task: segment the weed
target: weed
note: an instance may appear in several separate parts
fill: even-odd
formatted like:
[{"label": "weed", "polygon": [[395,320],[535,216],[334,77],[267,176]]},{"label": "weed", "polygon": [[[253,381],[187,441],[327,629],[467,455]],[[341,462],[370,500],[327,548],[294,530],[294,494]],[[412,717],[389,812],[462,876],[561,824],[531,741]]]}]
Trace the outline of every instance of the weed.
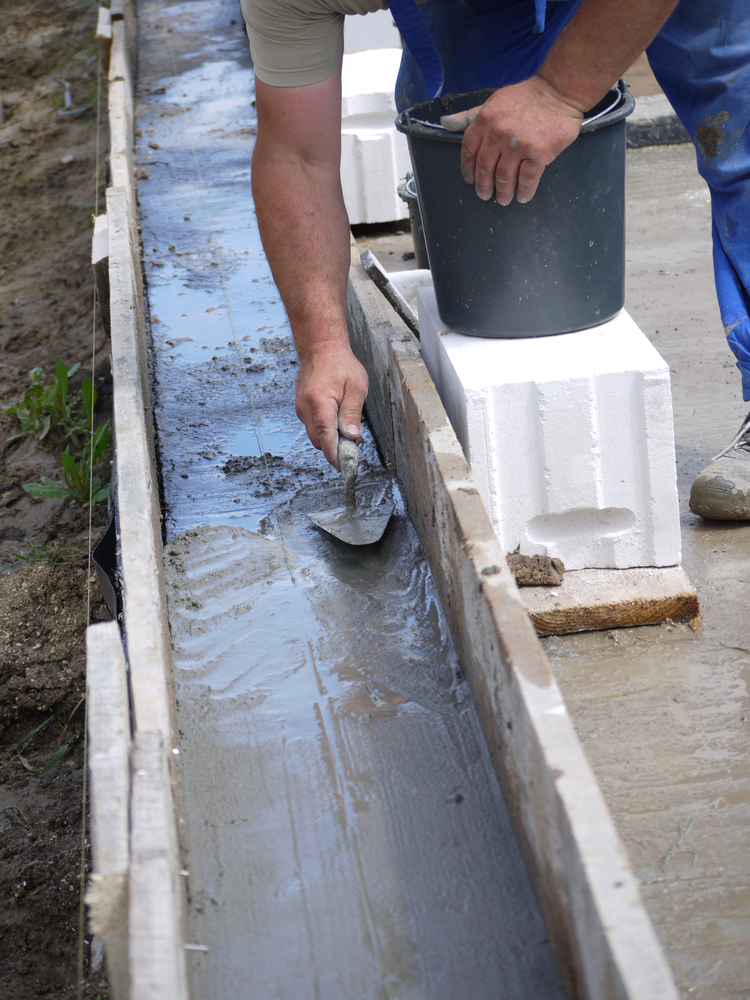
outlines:
[{"label": "weed", "polygon": [[20,754],[16,755],[24,768],[36,776],[42,776],[54,768],[62,759],[68,749],[68,744],[61,745],[48,763],[37,769],[34,768],[25,757]]},{"label": "weed", "polygon": [[85,436],[88,424],[83,392],[69,392],[69,379],[80,369],[80,362],[75,364],[69,370],[58,358],[54,379],[48,380],[42,368],[38,366],[29,371],[30,384],[25,393],[23,402],[7,409],[6,414],[17,416],[21,429],[10,441],[26,436],[35,436],[44,444],[56,446],[72,441],[75,446],[79,446]]},{"label": "weed", "polygon": [[23,565],[32,565],[45,561],[51,565],[75,559],[86,554],[85,549],[78,547],[61,545],[59,541],[45,542],[38,542],[32,539],[26,549],[20,553],[11,553],[12,557]]},{"label": "weed", "polygon": [[[93,434],[94,410],[97,395],[89,378],[83,381],[79,397],[74,406],[68,398],[68,377],[77,367],[68,372],[58,360],[55,382],[48,393],[40,383],[43,395],[46,391],[47,404],[52,398],[53,414],[56,419],[56,435],[69,442],[61,456],[61,482],[44,475],[41,483],[25,483],[24,488],[30,495],[43,498],[70,498],[83,507],[109,500],[110,487],[92,474],[94,469],[99,463],[110,442],[109,421],[102,424]],[[30,420],[29,412],[38,422],[42,408],[34,397],[32,411],[27,405],[24,417]],[[46,411],[41,426],[42,435],[46,436],[52,430],[51,417]],[[77,455],[70,451],[72,445]]]},{"label": "weed", "polygon": [[45,728],[48,724],[56,719],[59,712],[53,715],[52,715],[42,722],[18,741],[17,747],[18,751],[38,733]]},{"label": "weed", "polygon": [[79,461],[67,449],[61,456],[61,482],[57,482],[46,476],[42,478],[42,483],[24,483],[24,489],[33,496],[45,498],[58,498],[63,497],[72,499],[82,507],[93,506],[108,499],[110,494],[110,485],[103,486],[100,479],[92,476],[92,470],[99,463],[110,441],[108,422],[98,428],[94,435],[93,446],[85,441]]}]

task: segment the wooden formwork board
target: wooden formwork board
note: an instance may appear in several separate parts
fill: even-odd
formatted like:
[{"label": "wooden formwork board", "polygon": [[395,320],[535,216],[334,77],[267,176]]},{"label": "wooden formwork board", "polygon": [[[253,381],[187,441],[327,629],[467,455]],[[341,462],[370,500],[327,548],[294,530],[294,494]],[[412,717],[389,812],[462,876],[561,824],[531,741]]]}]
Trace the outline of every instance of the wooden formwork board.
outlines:
[{"label": "wooden formwork board", "polygon": [[114,408],[116,491],[126,645],[131,674],[134,730],[158,731],[166,735],[174,732],[170,652],[166,621],[166,606],[163,573],[159,493],[153,445],[142,300],[137,292],[137,255],[130,209],[125,191],[107,190],[107,211]]},{"label": "wooden formwork board", "polygon": [[184,879],[181,872],[168,760],[172,742],[165,740],[164,733],[136,731],[133,742],[133,768],[131,810],[131,853],[128,939],[131,1000],[188,1000],[184,936]]},{"label": "wooden formwork board", "polygon": [[676,1000],[678,994],[648,918],[626,856],[498,542],[460,446],[421,357],[418,343],[366,276],[353,245],[349,290],[349,323],[353,346],[371,376],[366,412],[387,461],[401,485],[456,638],[460,659],[475,698],[479,717],[519,832],[555,951],[573,996],[588,1000]]},{"label": "wooden formwork board", "polygon": [[96,35],[99,52],[99,57],[102,71],[105,75],[109,72],[110,54],[112,42],[112,27],[111,16],[109,8],[99,6]]},{"label": "wooden formwork board", "polygon": [[154,448],[147,359],[147,338],[136,212],[133,147],[133,95],[132,64],[127,54],[129,5],[112,8],[112,46],[110,55],[109,118],[112,186],[107,190],[106,230],[114,400],[115,492],[123,609],[122,623],[129,684],[129,725],[132,732],[132,769],[128,800],[129,834],[126,886],[127,918],[109,927],[107,946],[120,970],[117,1000],[188,1000],[184,940],[184,904],[175,795],[171,775],[174,745],[174,705],[163,571],[160,503]]},{"label": "wooden formwork board", "polygon": [[128,943],[131,997],[135,1000],[187,997],[184,945],[184,920],[174,794],[170,774],[174,721],[170,647],[167,632],[158,487],[152,435],[144,319],[133,205],[124,190],[108,189],[107,206],[113,383],[114,387],[116,493],[125,640],[129,667],[135,752],[142,764],[135,762],[131,808],[131,846]]},{"label": "wooden formwork board", "polygon": [[129,206],[135,206],[134,118],[133,91],[133,80],[130,62],[125,53],[126,40],[124,20],[112,22],[112,43],[110,52],[108,102],[110,150],[110,170],[112,187],[126,191]]},{"label": "wooden formwork board", "polygon": [[90,802],[93,867],[91,881],[86,897],[92,931],[104,942],[109,986],[113,1000],[127,1000],[129,993],[128,957],[127,951],[128,887],[130,860],[130,750],[131,746],[130,713],[126,666],[119,628],[114,621],[89,626],[86,635],[86,684],[88,739],[88,762],[91,778]]}]

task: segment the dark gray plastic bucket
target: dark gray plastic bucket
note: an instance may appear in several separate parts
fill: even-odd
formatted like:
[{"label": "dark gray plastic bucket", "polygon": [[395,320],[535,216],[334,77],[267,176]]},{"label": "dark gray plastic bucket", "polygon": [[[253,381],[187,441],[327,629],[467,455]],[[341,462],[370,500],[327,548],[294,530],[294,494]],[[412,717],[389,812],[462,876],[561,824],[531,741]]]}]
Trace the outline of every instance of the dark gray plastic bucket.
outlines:
[{"label": "dark gray plastic bucket", "polygon": [[408,206],[411,230],[415,253],[415,259],[418,269],[429,269],[429,261],[426,248],[418,201],[415,181],[412,173],[408,173],[403,183],[396,188],[399,196]]},{"label": "dark gray plastic bucket", "polygon": [[463,111],[483,103],[492,91],[445,97],[414,106],[398,115],[395,126],[408,137],[425,239],[441,321],[458,333],[491,338],[535,337],[571,332],[600,324],[618,313],[624,302],[624,240],[625,120],[636,104],[622,81],[587,115],[579,137],[545,170],[534,198],[524,206],[515,201],[503,208],[493,199],[484,203],[462,179],[460,168],[461,135],[436,128],[442,115]]}]

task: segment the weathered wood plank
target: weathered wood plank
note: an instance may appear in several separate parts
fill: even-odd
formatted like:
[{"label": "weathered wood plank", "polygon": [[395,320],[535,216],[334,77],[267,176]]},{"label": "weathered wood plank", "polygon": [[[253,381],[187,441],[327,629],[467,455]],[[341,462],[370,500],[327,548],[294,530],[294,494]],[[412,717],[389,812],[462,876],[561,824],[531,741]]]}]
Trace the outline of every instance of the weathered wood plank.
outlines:
[{"label": "weathered wood plank", "polygon": [[137,24],[136,13],[133,0],[110,0],[110,15],[113,26],[119,22],[124,32],[124,48],[133,73],[135,73],[137,52],[136,40],[137,32]]},{"label": "weathered wood plank", "polygon": [[135,730],[160,731],[166,736],[174,731],[171,689],[171,655],[167,631],[158,486],[153,446],[153,438],[141,302],[137,290],[137,251],[126,192],[109,188],[107,202],[114,409],[116,483],[126,645],[130,666]]},{"label": "weathered wood plank", "polygon": [[[126,26],[124,20],[117,20],[112,23],[112,44],[108,77],[110,85],[117,80],[123,80],[127,86],[127,92],[130,96],[131,105],[134,91],[133,84],[132,62],[128,49],[128,43],[126,33]],[[130,127],[132,132],[132,111],[131,113]]]},{"label": "weathered wood plank", "polygon": [[92,932],[104,941],[109,985],[114,1000],[127,1000],[129,995],[128,956],[128,883],[130,844],[130,713],[125,660],[119,628],[114,621],[89,626],[86,635],[87,663],[86,667],[88,735],[89,741],[88,762],[91,778],[90,808],[93,863],[91,882],[86,895]]},{"label": "weathered wood plank", "polygon": [[110,337],[110,305],[109,282],[109,253],[107,233],[107,218],[105,214],[95,217],[94,222],[94,232],[92,240],[92,267],[103,325],[106,335]]},{"label": "weathered wood plank", "polygon": [[184,942],[184,916],[178,846],[175,832],[173,799],[170,786],[168,757],[171,752],[171,742],[165,741],[162,732],[138,732],[134,735],[129,924],[129,964],[131,997],[135,1000],[188,1000],[187,976]]},{"label": "weathered wood plank", "polygon": [[126,190],[130,206],[135,206],[134,156],[133,152],[134,138],[134,118],[132,73],[126,52],[127,46],[125,23],[122,19],[112,21],[112,44],[110,58],[108,101],[110,144],[110,168],[113,187]]},{"label": "weathered wood plank", "polygon": [[353,344],[371,377],[368,409],[386,455],[390,455],[453,628],[462,665],[473,691],[480,719],[524,846],[551,938],[573,995],[588,1000],[676,1000],[676,992],[609,814],[493,531],[461,449],[420,355],[418,344],[401,321],[387,315],[354,252],[350,274],[349,318]]},{"label": "weathered wood plank", "polygon": [[107,75],[109,71],[111,44],[112,46],[112,26],[110,9],[100,5],[98,13],[96,36],[99,52],[100,63],[103,74]]},{"label": "weathered wood plank", "polygon": [[523,587],[519,592],[539,636],[659,623],[668,620],[695,622],[700,612],[697,594],[682,567],[654,568],[583,570],[565,573],[562,584],[551,587]]}]

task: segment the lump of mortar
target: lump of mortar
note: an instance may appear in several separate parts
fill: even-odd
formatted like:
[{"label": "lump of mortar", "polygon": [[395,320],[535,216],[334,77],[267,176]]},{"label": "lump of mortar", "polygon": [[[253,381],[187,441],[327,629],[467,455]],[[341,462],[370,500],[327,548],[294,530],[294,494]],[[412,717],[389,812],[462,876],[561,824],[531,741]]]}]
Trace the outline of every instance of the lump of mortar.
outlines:
[{"label": "lump of mortar", "polygon": [[337,453],[341,472],[345,482],[346,490],[346,499],[347,505],[354,506],[355,502],[355,493],[359,462],[357,443],[339,434]]},{"label": "lump of mortar", "polygon": [[529,556],[520,554],[520,543],[515,551],[507,554],[506,559],[518,586],[555,586],[562,583],[565,569],[562,559],[539,555]]}]

